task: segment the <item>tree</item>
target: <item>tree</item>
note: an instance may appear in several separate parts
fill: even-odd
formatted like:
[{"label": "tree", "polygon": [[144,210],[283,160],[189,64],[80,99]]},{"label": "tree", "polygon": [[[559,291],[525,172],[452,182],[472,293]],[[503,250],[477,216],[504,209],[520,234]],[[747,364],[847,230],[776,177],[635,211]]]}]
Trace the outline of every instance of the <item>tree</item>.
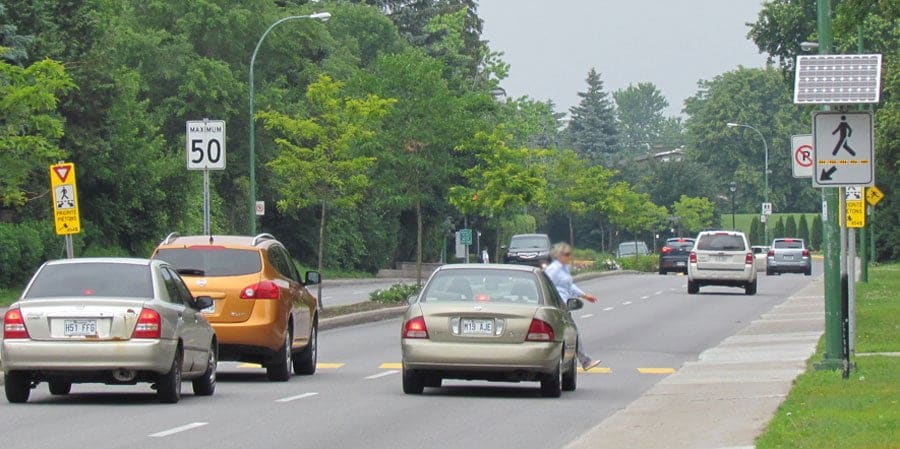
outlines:
[{"label": "tree", "polygon": [[760,225],[761,224],[758,217],[755,215],[751,221],[750,228],[750,233],[748,237],[750,239],[751,245],[755,244],[759,245],[760,244],[768,245],[768,242],[763,242],[763,231]]},{"label": "tree", "polygon": [[810,230],[810,247],[816,250],[822,250],[823,238],[823,222],[820,214],[817,214],[813,220],[811,229]]},{"label": "tree", "polygon": [[612,94],[615,101],[619,128],[621,135],[620,139],[625,152],[632,156],[651,153],[657,144],[661,144],[661,137],[666,121],[664,111],[669,105],[666,99],[655,85],[649,82],[642,82],[616,91]]},{"label": "tree", "polygon": [[595,68],[591,68],[586,79],[588,86],[586,91],[577,93],[581,100],[579,104],[570,108],[570,119],[567,129],[567,137],[575,150],[593,164],[608,162],[608,157],[619,151],[619,132],[617,127],[614,106],[603,89],[603,83],[600,75]]},{"label": "tree", "polygon": [[61,96],[75,87],[61,63],[47,59],[22,68],[0,60],[0,121],[3,125],[0,129],[0,164],[3,168],[3,174],[0,178],[0,207],[19,207],[29,201],[46,195],[47,189],[46,170],[49,165],[61,159],[64,154],[56,142],[63,136],[63,122],[56,112]]},{"label": "tree", "polygon": [[805,214],[801,214],[798,225],[798,229],[797,233],[798,237],[802,239],[806,242],[807,246],[811,246],[809,226]]},{"label": "tree", "polygon": [[375,158],[354,154],[355,147],[373,138],[381,120],[387,113],[394,100],[371,95],[364,98],[346,98],[342,94],[343,83],[321,74],[316,81],[308,86],[306,93],[307,113],[291,116],[271,110],[258,115],[264,122],[265,128],[274,133],[279,150],[278,156],[267,165],[278,178],[280,198],[277,203],[280,210],[295,211],[313,205],[320,206],[318,257],[318,271],[323,269],[326,211],[330,208],[350,208],[358,203],[369,184],[368,170],[374,162]]},{"label": "tree", "polygon": [[793,215],[789,215],[785,222],[785,236],[794,237],[798,236],[796,219],[795,220]]},{"label": "tree", "polygon": [[6,6],[0,2],[0,58],[12,64],[21,65],[25,63],[28,58],[28,51],[27,47],[32,44],[34,37],[30,35],[19,35],[17,26],[7,23]]},{"label": "tree", "polygon": [[571,245],[575,245],[574,219],[592,211],[600,211],[608,207],[607,203],[609,196],[610,182],[613,172],[600,165],[590,166],[572,150],[564,150],[557,152],[549,151],[546,173],[547,185],[541,202],[549,214],[560,214],[566,217],[568,224],[568,240]]},{"label": "tree", "polygon": [[667,223],[668,213],[666,207],[654,205],[648,195],[634,191],[627,183],[617,183],[613,188],[613,196],[617,200],[606,209],[611,223],[637,237],[638,233],[648,231],[654,231],[662,228]]},{"label": "tree", "polygon": [[680,199],[673,204],[672,211],[674,216],[678,218],[680,229],[687,231],[691,234],[695,234],[714,225],[714,204],[706,198],[695,198],[685,195],[681,195]]},{"label": "tree", "polygon": [[779,217],[776,223],[770,236],[770,240],[774,238],[781,238],[786,236],[785,231],[785,225],[783,217]]}]

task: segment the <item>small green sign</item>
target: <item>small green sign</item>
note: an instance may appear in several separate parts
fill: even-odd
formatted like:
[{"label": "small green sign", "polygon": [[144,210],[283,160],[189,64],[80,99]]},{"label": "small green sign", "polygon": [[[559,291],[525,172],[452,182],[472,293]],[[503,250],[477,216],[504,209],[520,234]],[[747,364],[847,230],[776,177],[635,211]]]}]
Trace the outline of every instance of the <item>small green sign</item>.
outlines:
[{"label": "small green sign", "polygon": [[464,245],[472,245],[473,241],[473,234],[472,229],[460,229],[460,243]]}]

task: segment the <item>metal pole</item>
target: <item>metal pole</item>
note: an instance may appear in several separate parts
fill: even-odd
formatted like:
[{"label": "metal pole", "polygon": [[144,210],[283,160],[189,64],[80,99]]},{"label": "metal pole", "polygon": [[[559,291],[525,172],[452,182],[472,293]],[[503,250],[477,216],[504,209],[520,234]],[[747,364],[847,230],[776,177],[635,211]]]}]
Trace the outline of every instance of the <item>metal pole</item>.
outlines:
[{"label": "metal pole", "polygon": [[[866,228],[871,226],[869,220],[860,230],[860,235],[859,250],[861,262],[860,273],[860,281],[864,282],[868,282],[868,268],[869,260],[866,241],[868,234]],[[854,293],[850,296],[854,302],[851,305],[851,332],[855,335],[855,307],[855,287],[851,283]],[[858,54],[862,54],[864,49],[863,46],[863,29],[861,25],[857,26],[858,37]],[[854,339],[851,339],[851,351],[855,351]],[[860,105],[861,110],[867,109],[864,105]],[[866,206],[866,213],[868,214],[870,207]],[[852,271],[855,277],[855,270]]]},{"label": "metal pole", "polygon": [[209,180],[209,170],[204,168],[203,173],[203,235],[211,235],[210,216],[210,203]]},{"label": "metal pole", "polygon": [[66,255],[68,259],[70,259],[74,258],[74,250],[73,239],[71,234],[67,234],[64,238],[65,243]]},{"label": "metal pole", "polygon": [[856,265],[855,261],[856,255],[856,233],[854,228],[848,228],[848,254],[847,259],[848,281],[848,304],[849,350],[850,354],[855,354],[856,322],[855,312],[856,294],[855,284],[856,280]]}]

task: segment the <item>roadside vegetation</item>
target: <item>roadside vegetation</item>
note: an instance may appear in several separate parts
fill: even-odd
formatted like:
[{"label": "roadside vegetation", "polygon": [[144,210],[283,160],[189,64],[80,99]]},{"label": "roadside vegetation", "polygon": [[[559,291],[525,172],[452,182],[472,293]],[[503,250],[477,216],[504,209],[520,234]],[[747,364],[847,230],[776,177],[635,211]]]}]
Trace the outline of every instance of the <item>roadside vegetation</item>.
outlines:
[{"label": "roadside vegetation", "polygon": [[[779,408],[765,433],[756,440],[756,449],[868,449],[872,448],[889,449],[900,448],[900,357],[900,319],[900,264],[893,263],[870,268],[868,283],[859,283],[857,289],[857,355],[853,360],[857,368],[850,373],[850,379],[843,380],[839,371],[817,371],[813,365],[823,357],[823,345],[821,341],[815,355],[808,361],[806,373],[798,377],[788,397]],[[859,355],[872,353],[894,353],[890,355]]]},{"label": "roadside vegetation", "polygon": [[370,300],[381,303],[395,305],[405,304],[409,297],[419,292],[420,287],[416,285],[399,283],[383,290],[375,290],[370,293]]}]

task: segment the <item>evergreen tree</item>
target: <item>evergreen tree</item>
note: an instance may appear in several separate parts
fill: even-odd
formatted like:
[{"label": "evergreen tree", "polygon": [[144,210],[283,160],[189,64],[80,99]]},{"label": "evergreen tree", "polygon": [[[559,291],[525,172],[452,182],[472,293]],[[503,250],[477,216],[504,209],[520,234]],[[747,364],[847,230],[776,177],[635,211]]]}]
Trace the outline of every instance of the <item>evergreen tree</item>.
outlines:
[{"label": "evergreen tree", "polygon": [[28,58],[27,46],[31,45],[34,39],[32,35],[22,35],[18,34],[18,29],[15,25],[8,23],[6,7],[3,3],[0,3],[0,48],[4,48],[0,53],[0,58],[14,65],[21,65],[25,63]]},{"label": "evergreen tree", "polygon": [[798,226],[797,234],[799,238],[803,239],[807,246],[811,246],[809,228],[807,219],[805,214],[801,214],[799,221]]},{"label": "evergreen tree", "polygon": [[794,237],[798,237],[797,230],[797,224],[795,219],[793,215],[790,215],[785,222],[785,236]]},{"label": "evergreen tree", "polygon": [[810,230],[810,247],[816,250],[822,250],[823,234],[823,223],[821,217],[818,213],[813,220],[812,226]]},{"label": "evergreen tree", "polygon": [[666,122],[664,111],[670,105],[660,91],[652,82],[642,82],[616,91],[612,93],[616,106],[616,113],[621,134],[620,138],[623,150],[628,156],[644,155],[661,150],[655,149],[656,145],[661,145],[661,135]]},{"label": "evergreen tree", "polygon": [[586,79],[588,86],[587,91],[577,93],[581,100],[579,104],[570,108],[570,120],[567,130],[568,138],[573,148],[581,155],[593,163],[607,162],[610,155],[617,152],[619,148],[618,133],[614,106],[610,100],[608,94],[604,91],[600,73],[595,68],[591,68]]},{"label": "evergreen tree", "polygon": [[785,225],[783,217],[779,217],[774,227],[773,232],[769,235],[770,239],[785,237]]},{"label": "evergreen tree", "polygon": [[761,227],[760,226],[759,217],[754,216],[752,220],[750,225],[750,229],[748,238],[750,239],[751,245],[757,245],[763,240]]}]

